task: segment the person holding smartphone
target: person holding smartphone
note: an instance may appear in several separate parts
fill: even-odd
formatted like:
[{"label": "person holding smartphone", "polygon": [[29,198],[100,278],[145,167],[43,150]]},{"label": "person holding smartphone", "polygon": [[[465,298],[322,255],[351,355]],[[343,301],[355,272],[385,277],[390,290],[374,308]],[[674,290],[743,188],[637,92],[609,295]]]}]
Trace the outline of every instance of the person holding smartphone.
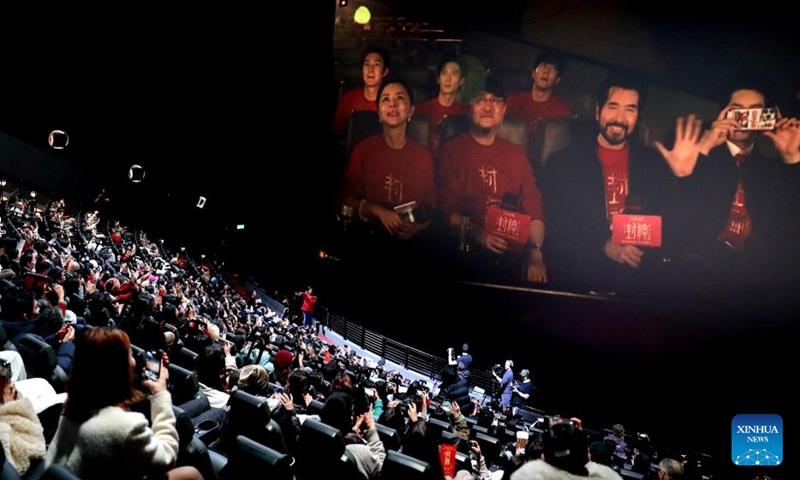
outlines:
[{"label": "person holding smartphone", "polygon": [[146,399],[146,395],[134,387],[135,364],[128,335],[122,330],[108,327],[96,327],[86,331],[76,338],[75,360],[67,386],[67,400],[58,428],[47,452],[44,465],[60,464],[84,480],[115,478],[136,479],[155,478],[161,474],[169,479],[203,479],[196,467],[176,467],[179,442],[171,396],[167,388],[168,370],[166,366],[167,358],[163,356],[159,375],[155,380],[147,379],[142,383],[150,392],[150,422],[142,413],[131,411],[131,406]]},{"label": "person holding smartphone", "polygon": [[[703,130],[700,119],[693,115],[676,119],[676,146],[670,151],[656,143],[672,175],[660,183],[678,186],[678,194],[668,196],[672,201],[668,220],[677,255],[692,259],[682,264],[670,262],[673,266],[685,266],[673,276],[677,279],[670,287],[686,286],[698,293],[748,293],[741,298],[752,299],[754,294],[781,292],[779,285],[793,285],[797,277],[793,267],[799,259],[795,242],[800,234],[800,215],[796,206],[800,201],[800,119],[782,118],[778,108],[774,129],[768,130],[741,122],[742,116],[734,114],[773,106],[758,84],[741,84],[731,91],[727,101],[709,128]],[[665,227],[664,245],[669,241]]]}]

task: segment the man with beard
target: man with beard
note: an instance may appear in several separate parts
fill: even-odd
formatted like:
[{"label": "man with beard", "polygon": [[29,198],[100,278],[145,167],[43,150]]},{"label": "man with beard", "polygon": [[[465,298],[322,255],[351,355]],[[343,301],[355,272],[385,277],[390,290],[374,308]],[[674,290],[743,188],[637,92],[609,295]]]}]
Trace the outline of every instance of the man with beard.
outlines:
[{"label": "man with beard", "polygon": [[[646,205],[649,213],[655,213],[651,196],[656,192],[652,182],[665,177],[666,164],[655,149],[646,146],[633,136],[639,116],[646,99],[646,88],[635,77],[613,72],[601,84],[597,94],[596,113],[597,127],[581,128],[580,122],[573,125],[569,145],[549,157],[541,178],[545,215],[548,220],[548,241],[545,254],[548,259],[548,280],[556,287],[577,291],[620,292],[640,283],[637,273],[645,254],[642,248],[631,245],[617,245],[612,242],[611,222],[614,214],[637,212]],[[638,193],[629,195],[629,189]]]}]

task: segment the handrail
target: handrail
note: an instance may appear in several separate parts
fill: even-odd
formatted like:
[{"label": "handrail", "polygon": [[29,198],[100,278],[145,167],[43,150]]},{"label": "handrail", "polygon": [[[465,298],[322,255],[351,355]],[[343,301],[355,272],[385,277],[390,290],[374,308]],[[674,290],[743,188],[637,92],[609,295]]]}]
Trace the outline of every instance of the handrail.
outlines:
[{"label": "handrail", "polygon": [[[440,373],[447,365],[446,359],[404,344],[374,331],[365,328],[361,325],[323,306],[319,306],[315,313],[317,320],[323,323],[330,329],[339,335],[345,340],[363,349],[397,364],[404,369],[415,372],[435,380],[439,378]],[[478,370],[472,370],[470,378],[470,387],[479,387],[489,394],[494,390],[493,379],[490,373]]]}]

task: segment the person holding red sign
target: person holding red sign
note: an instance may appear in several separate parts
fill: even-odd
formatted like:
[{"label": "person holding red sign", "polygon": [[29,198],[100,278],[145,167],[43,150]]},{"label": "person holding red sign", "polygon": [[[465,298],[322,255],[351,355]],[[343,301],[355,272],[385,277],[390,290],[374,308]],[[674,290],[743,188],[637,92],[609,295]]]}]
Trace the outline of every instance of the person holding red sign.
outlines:
[{"label": "person holding red sign", "polygon": [[615,215],[640,212],[645,207],[649,212],[658,211],[652,196],[656,193],[653,183],[669,171],[656,150],[633,137],[646,97],[646,87],[637,78],[614,72],[605,79],[598,90],[596,109],[596,127],[582,128],[583,124],[575,124],[568,145],[550,156],[542,173],[542,188],[546,215],[549,220],[548,255],[554,282],[558,287],[580,292],[589,291],[616,292],[642,288],[640,282],[644,276],[637,272],[646,252],[640,245],[613,243],[611,226]]},{"label": "person holding red sign", "polygon": [[545,227],[541,196],[530,164],[523,148],[499,137],[498,133],[506,112],[505,89],[497,78],[489,77],[480,92],[470,103],[471,129],[442,146],[437,173],[437,185],[440,197],[440,207],[450,230],[458,232],[462,250],[468,250],[473,242],[477,245],[473,257],[481,259],[476,262],[481,275],[489,275],[490,279],[517,283],[521,280],[542,283],[547,282],[547,273],[541,248],[544,241]]}]

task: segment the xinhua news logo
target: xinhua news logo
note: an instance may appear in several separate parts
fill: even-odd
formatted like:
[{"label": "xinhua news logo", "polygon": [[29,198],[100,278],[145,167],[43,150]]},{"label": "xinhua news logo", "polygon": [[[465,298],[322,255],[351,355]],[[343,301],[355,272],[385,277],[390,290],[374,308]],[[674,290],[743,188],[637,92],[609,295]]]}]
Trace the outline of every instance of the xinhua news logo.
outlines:
[{"label": "xinhua news logo", "polygon": [[777,466],[783,462],[783,421],[779,415],[771,414],[739,414],[733,418],[731,426],[731,459],[736,466]]}]

